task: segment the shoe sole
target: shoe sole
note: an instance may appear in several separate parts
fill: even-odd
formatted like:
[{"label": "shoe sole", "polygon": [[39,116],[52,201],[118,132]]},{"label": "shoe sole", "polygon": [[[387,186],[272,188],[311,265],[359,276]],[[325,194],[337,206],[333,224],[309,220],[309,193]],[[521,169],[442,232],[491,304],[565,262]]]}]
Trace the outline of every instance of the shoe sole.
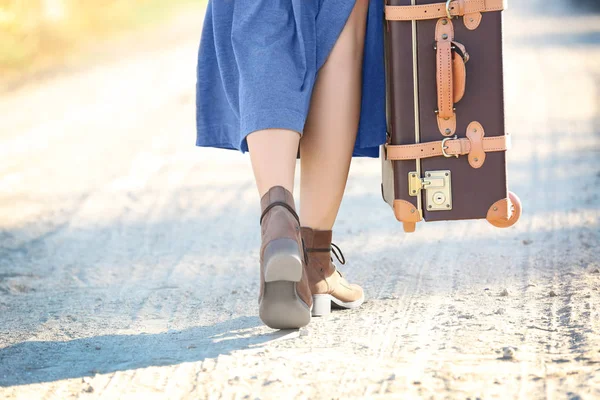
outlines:
[{"label": "shoe sole", "polygon": [[330,315],[332,308],[337,309],[354,309],[360,307],[364,302],[364,294],[360,299],[350,302],[344,302],[328,294],[317,294],[313,296],[313,303],[312,316],[316,317]]},{"label": "shoe sole", "polygon": [[269,243],[265,249],[263,259],[264,265],[264,290],[259,307],[259,317],[269,327],[275,329],[297,329],[307,325],[310,321],[311,315],[311,309],[297,294],[297,283],[302,279],[303,267],[302,258],[296,241],[292,239],[276,239]]}]

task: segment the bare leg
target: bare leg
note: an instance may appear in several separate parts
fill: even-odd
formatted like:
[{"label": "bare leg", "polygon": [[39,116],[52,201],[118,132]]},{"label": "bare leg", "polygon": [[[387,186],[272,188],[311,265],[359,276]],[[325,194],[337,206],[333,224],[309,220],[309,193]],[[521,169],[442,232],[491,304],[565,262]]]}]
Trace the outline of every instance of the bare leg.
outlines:
[{"label": "bare leg", "polygon": [[359,123],[360,110],[363,54],[367,12],[369,0],[357,0],[354,8],[342,32],[323,67],[319,71],[313,91],[310,108],[303,136],[300,143],[301,149],[301,225],[321,230],[330,230],[335,222],[345,188]]},{"label": "bare leg", "polygon": [[260,222],[261,230],[259,315],[262,321],[268,326],[275,329],[297,329],[309,323],[311,318],[312,296],[307,279],[299,224],[292,193],[295,166],[300,134],[294,131],[278,129],[267,129],[254,132],[247,137],[255,177],[260,196],[261,214]]},{"label": "bare leg", "polygon": [[294,175],[300,136],[298,132],[280,129],[267,129],[254,132],[248,135],[247,139],[251,160],[253,170],[260,198],[271,188],[275,186],[282,186],[293,193]]}]

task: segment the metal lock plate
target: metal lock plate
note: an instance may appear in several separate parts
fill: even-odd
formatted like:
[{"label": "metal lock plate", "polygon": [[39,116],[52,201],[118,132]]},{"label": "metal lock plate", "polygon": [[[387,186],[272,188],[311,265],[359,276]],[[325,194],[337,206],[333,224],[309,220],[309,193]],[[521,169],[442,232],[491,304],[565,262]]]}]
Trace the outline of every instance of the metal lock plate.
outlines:
[{"label": "metal lock plate", "polygon": [[445,171],[426,171],[423,180],[423,184],[425,191],[425,206],[428,211],[447,211],[452,209],[451,175],[451,171],[447,170]]},{"label": "metal lock plate", "polygon": [[441,171],[426,171],[423,178],[419,178],[416,172],[409,173],[409,194],[412,196],[418,196],[422,190],[425,190],[425,207],[427,211],[447,211],[452,209],[451,173],[448,169]]}]

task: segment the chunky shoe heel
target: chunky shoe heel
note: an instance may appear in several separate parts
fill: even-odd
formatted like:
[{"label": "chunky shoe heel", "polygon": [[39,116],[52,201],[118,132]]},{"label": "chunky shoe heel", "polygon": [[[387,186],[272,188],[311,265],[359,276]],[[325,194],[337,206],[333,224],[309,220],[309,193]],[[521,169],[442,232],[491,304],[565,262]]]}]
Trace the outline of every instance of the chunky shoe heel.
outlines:
[{"label": "chunky shoe heel", "polygon": [[331,314],[331,296],[327,294],[317,294],[313,296],[313,303],[312,316],[325,316]]},{"label": "chunky shoe heel", "polygon": [[268,326],[273,329],[297,329],[307,325],[310,321],[311,313],[309,306],[302,301],[297,294],[296,289],[296,283],[287,281],[277,281],[266,283],[265,285],[263,297],[259,307],[259,315],[261,320]]},{"label": "chunky shoe heel", "polygon": [[321,316],[328,315],[332,309],[353,309],[362,305],[364,301],[364,292],[360,286],[348,282],[337,269],[333,263],[332,254],[336,257],[340,264],[345,264],[345,259],[339,248],[332,243],[332,230],[314,230],[308,227],[302,227],[301,232],[307,256],[306,271],[310,289],[313,296],[313,316]]},{"label": "chunky shoe heel", "polygon": [[295,240],[283,238],[271,241],[266,247],[264,253],[264,260],[265,270],[264,274],[265,282],[285,281],[292,282],[298,282],[302,279],[303,267],[302,260],[298,244]]},{"label": "chunky shoe heel", "polygon": [[265,283],[264,292],[259,310],[259,316],[266,325],[274,329],[293,329],[302,327],[310,323],[310,308],[300,298],[297,293],[297,283],[302,279],[303,267],[297,242],[292,239],[275,239],[266,246],[264,260],[264,273]]},{"label": "chunky shoe heel", "polygon": [[312,298],[305,270],[304,250],[300,233],[300,221],[295,209],[292,193],[279,185],[270,189],[261,199],[261,205],[262,213],[260,219],[262,241],[260,259],[261,289],[259,299],[259,316],[266,325],[274,329],[297,329],[307,325],[310,321],[311,316]]}]

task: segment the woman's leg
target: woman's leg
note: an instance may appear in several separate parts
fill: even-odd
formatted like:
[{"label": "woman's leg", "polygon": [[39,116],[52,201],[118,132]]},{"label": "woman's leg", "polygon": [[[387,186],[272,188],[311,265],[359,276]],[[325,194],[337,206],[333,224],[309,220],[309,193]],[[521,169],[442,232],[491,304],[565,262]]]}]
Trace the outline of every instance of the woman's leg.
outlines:
[{"label": "woman's leg", "polygon": [[[295,164],[300,136],[297,132],[278,129],[269,129],[252,133],[247,138],[254,172],[261,199],[262,214],[261,219],[262,244],[261,249],[261,288],[259,314],[267,325],[274,328],[295,328],[303,326],[309,322],[313,296],[321,292],[311,290],[309,285],[316,286],[325,279],[336,287],[348,289],[341,295],[342,304],[351,308],[363,302],[362,289],[355,285],[348,285],[339,274],[329,273],[330,265],[324,267],[321,271],[328,271],[328,276],[312,276],[308,272],[316,272],[316,262],[313,268],[303,268],[301,230],[296,218],[292,194]],[[301,150],[302,162],[302,207],[308,217],[304,223],[311,227],[329,229],[335,220],[344,189],[355,139],[360,109],[360,85],[362,57],[368,0],[359,0],[327,61],[318,74],[311,101],[311,110],[304,128],[304,136]],[[310,246],[319,242],[312,240]]]},{"label": "woman's leg", "polygon": [[363,55],[366,20],[369,0],[357,0],[354,8],[347,22],[327,60],[318,73],[311,100],[310,109],[302,138],[300,142],[301,162],[301,225],[320,230],[330,230],[335,222],[345,188],[357,132],[360,112]]},{"label": "woman's leg", "polygon": [[299,219],[295,211],[295,204],[292,192],[296,160],[300,136],[298,132],[280,129],[268,129],[253,132],[247,137],[253,169],[260,196],[261,214],[260,220],[261,228],[260,273],[259,316],[266,325],[275,329],[299,328],[309,323],[311,314],[312,298],[304,265],[304,251],[301,239]]},{"label": "woman's leg", "polygon": [[277,186],[281,186],[293,193],[294,175],[300,136],[298,132],[280,129],[267,129],[254,132],[247,136],[247,139],[253,171],[260,197],[264,196],[270,188]]}]

